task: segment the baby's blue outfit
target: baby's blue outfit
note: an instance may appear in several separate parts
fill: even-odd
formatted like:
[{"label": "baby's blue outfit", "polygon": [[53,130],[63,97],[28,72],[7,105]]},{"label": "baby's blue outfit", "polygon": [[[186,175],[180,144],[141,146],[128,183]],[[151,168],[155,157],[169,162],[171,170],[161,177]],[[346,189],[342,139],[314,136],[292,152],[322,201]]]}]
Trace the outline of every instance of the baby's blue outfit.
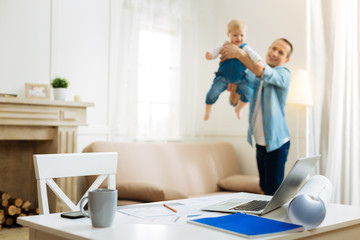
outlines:
[{"label": "baby's blue outfit", "polygon": [[[237,84],[237,88],[236,92],[240,95],[240,100],[246,103],[249,102],[251,96],[254,90],[253,89],[246,78],[246,74],[245,72],[246,68],[241,61],[235,58],[220,62],[220,65],[215,77],[212,85],[206,96],[206,104],[214,104],[217,100],[220,95],[227,87],[229,83]],[[244,43],[239,47],[242,48],[248,44]]]}]

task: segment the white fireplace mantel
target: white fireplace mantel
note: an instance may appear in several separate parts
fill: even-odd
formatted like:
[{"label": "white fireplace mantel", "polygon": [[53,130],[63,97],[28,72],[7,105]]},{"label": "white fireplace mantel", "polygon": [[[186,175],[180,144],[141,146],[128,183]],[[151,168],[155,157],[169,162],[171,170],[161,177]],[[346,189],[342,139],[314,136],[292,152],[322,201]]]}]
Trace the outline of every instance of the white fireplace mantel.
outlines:
[{"label": "white fireplace mantel", "polygon": [[[37,203],[36,187],[33,170],[32,161],[32,154],[57,153],[71,153],[76,152],[77,146],[77,130],[78,126],[86,125],[86,111],[88,107],[93,107],[94,103],[49,100],[37,99],[0,97],[0,163],[2,167],[0,179],[0,190],[4,190],[9,192],[14,195],[31,200],[33,203]],[[58,182],[59,186],[67,192],[71,198],[75,198],[76,194],[76,187],[73,189],[74,184],[65,179]],[[25,185],[21,181],[29,182],[29,187],[21,187],[18,185]],[[62,208],[58,205],[57,210]],[[23,161],[20,165],[19,161]],[[25,157],[30,159],[24,159]]]}]

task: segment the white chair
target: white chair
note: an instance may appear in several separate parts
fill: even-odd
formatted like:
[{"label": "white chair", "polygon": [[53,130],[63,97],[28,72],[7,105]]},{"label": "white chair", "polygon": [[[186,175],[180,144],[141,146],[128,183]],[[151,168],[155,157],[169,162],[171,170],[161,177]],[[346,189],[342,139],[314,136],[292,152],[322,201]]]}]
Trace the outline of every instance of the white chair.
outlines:
[{"label": "white chair", "polygon": [[[103,181],[108,177],[108,189],[116,189],[116,179],[115,179],[117,167],[117,152],[100,152],[98,153],[81,153],[59,154],[39,154],[33,156],[37,185],[39,208],[39,214],[49,214],[49,206],[48,202],[47,189],[47,184],[60,200],[61,199],[72,211],[78,211],[80,210],[79,206],[81,199],[87,196],[88,191],[98,188]],[[59,178],[79,176],[89,176],[92,175],[99,175],[80,200],[76,206],[56,183],[52,178]]]}]

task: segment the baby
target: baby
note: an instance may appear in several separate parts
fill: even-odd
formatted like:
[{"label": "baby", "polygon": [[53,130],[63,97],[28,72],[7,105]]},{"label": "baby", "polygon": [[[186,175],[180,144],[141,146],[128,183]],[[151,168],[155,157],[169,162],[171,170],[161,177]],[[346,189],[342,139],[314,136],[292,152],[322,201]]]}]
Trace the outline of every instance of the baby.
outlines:
[{"label": "baby", "polygon": [[[234,58],[235,59],[229,59],[219,63],[220,65],[215,77],[212,85],[206,96],[206,110],[204,120],[209,120],[212,105],[216,102],[219,96],[227,87],[229,83],[236,84],[237,86],[236,93],[240,94],[240,99],[235,106],[235,111],[239,120],[240,118],[240,111],[250,99],[253,91],[252,87],[248,83],[246,79],[246,74],[245,72],[246,68],[238,59]],[[227,34],[231,43],[243,49],[248,54],[252,61],[258,65],[263,65],[261,57],[244,42],[246,34],[246,27],[245,23],[239,20],[233,20],[229,22],[227,29]],[[206,59],[208,60],[215,59],[219,54],[220,50],[224,44],[222,44],[211,52],[206,52]]]}]

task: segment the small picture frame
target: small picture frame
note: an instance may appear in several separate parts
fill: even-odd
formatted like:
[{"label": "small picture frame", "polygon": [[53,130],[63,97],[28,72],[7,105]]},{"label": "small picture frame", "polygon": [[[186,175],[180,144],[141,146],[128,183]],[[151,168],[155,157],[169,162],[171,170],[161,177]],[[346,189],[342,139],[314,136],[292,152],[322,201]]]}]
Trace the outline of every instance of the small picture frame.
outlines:
[{"label": "small picture frame", "polygon": [[45,99],[50,99],[49,86],[46,84],[39,84],[25,83],[25,88],[26,98]]}]

